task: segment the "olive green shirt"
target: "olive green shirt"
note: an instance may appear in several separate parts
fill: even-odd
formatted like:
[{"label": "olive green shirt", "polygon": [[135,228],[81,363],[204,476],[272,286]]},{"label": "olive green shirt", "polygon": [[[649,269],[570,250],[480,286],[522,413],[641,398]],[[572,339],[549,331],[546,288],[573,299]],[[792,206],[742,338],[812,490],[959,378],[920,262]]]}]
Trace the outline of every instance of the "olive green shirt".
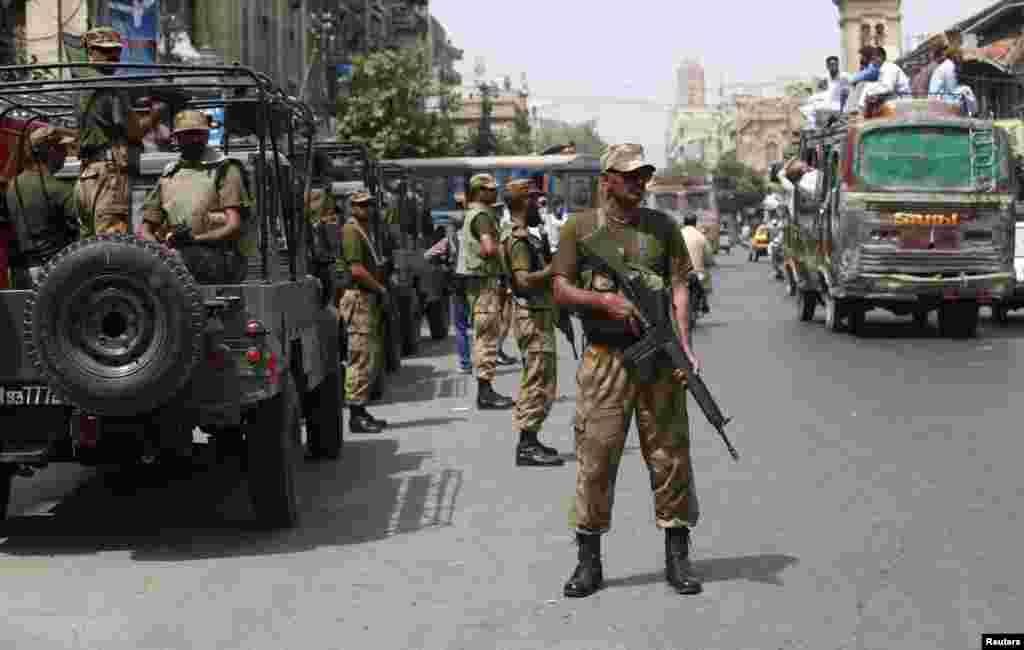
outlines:
[{"label": "olive green shirt", "polygon": [[[362,228],[365,233],[366,229],[353,219],[349,219],[342,228],[342,250],[338,265],[338,270],[344,272],[349,270],[354,265],[359,264],[365,267],[372,276],[380,280],[379,274],[380,270],[372,247],[370,243],[360,230]],[[367,290],[371,290],[371,287],[362,287]]]}]

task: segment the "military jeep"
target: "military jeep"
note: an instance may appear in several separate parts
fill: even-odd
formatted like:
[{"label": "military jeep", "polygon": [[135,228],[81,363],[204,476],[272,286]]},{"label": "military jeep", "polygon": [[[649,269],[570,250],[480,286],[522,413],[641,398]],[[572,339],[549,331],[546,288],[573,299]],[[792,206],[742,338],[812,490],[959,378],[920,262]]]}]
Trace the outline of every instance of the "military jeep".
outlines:
[{"label": "military jeep", "polygon": [[[338,459],[342,444],[342,385],[337,320],[321,281],[310,274],[310,229],[301,215],[301,198],[311,172],[293,168],[297,134],[309,141],[314,126],[311,111],[273,87],[265,77],[243,67],[132,66],[129,77],[80,78],[34,87],[32,83],[0,85],[0,109],[54,121],[70,118],[65,105],[51,99],[49,92],[78,92],[129,85],[158,98],[164,89],[189,97],[180,108],[224,109],[224,155],[242,163],[254,206],[243,214],[243,230],[257,242],[258,254],[249,258],[248,278],[240,284],[199,285],[174,250],[134,234],[92,237],[71,244],[50,260],[34,290],[0,290],[0,512],[6,511],[12,475],[26,475],[50,462],[142,466],[191,450],[196,428],[217,447],[242,452],[253,509],[260,524],[273,528],[294,526],[299,512],[293,473],[302,451],[301,430],[303,418],[311,453]],[[141,225],[141,201],[179,154],[148,147],[131,171],[132,222]],[[190,87],[209,88],[216,79],[217,96],[193,94]],[[80,162],[70,159],[60,175],[77,176]]]}]

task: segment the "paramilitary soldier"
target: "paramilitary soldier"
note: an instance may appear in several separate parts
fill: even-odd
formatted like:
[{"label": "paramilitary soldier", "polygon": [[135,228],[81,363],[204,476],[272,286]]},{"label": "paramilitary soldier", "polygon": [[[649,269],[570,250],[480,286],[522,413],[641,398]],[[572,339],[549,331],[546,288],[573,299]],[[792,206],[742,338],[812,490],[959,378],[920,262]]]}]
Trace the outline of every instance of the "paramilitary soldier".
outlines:
[{"label": "paramilitary soldier", "polygon": [[510,274],[515,303],[513,313],[518,346],[524,358],[520,387],[515,406],[515,422],[520,434],[515,463],[521,466],[559,466],[565,463],[556,450],[538,441],[539,430],[550,413],[557,392],[557,354],[554,323],[555,313],[551,285],[551,266],[544,264],[540,242],[530,236],[527,228],[539,225],[540,217],[536,202],[539,193],[532,191],[528,179],[507,182],[504,195],[511,214],[513,226],[508,236],[503,239],[503,251]]},{"label": "paramilitary soldier", "polygon": [[[133,111],[130,96],[116,89],[106,88],[84,93],[81,99],[79,121],[81,166],[77,195],[84,236],[130,232],[130,212],[129,171],[141,153],[143,136],[160,123],[160,115],[157,105],[151,105],[149,112],[141,115]],[[120,61],[122,46],[119,34],[106,26],[87,31],[82,40],[92,62],[97,64],[91,74],[114,75],[116,71],[115,63]]]},{"label": "paramilitary soldier", "polygon": [[644,161],[643,147],[631,143],[609,147],[602,157],[601,189],[604,203],[599,209],[571,215],[561,230],[559,249],[553,262],[555,302],[579,308],[588,342],[577,375],[578,390],[575,429],[578,462],[574,511],[580,562],[563,589],[567,597],[585,597],[597,591],[603,583],[599,536],[609,530],[615,481],[630,421],[635,412],[642,451],[650,473],[657,526],[666,530],[666,579],[680,594],[699,594],[702,585],[692,571],[689,560],[689,527],[697,522],[696,502],[692,495],[688,421],[686,408],[685,373],[658,367],[654,380],[648,382],[624,363],[623,350],[637,340],[636,307],[620,294],[612,280],[587,267],[578,247],[587,237],[612,238],[627,265],[651,288],[671,287],[674,316],[681,346],[698,370],[699,366],[689,349],[687,276],[692,267],[681,232],[667,215],[640,207],[646,185],[656,168]]},{"label": "paramilitary soldier", "polygon": [[344,292],[338,304],[339,316],[346,324],[348,336],[348,362],[345,384],[346,400],[350,408],[350,430],[354,433],[379,433],[387,426],[387,422],[373,417],[365,408],[370,398],[372,387],[383,365],[383,347],[381,337],[383,306],[389,299],[388,287],[379,279],[382,268],[382,260],[372,237],[369,222],[372,196],[366,192],[360,191],[352,194],[350,200],[351,216],[342,229],[342,255],[339,260],[338,272],[350,275],[352,284]]},{"label": "paramilitary soldier", "polygon": [[173,135],[181,152],[180,159],[168,167],[143,205],[143,238],[167,243],[176,249],[197,281],[204,284],[236,283],[243,281],[247,273],[247,259],[256,253],[255,233],[242,213],[251,206],[240,161],[226,157],[218,150],[208,146],[210,124],[208,116],[198,110],[183,110],[176,115]]},{"label": "paramilitary soldier", "polygon": [[64,165],[68,146],[75,141],[71,131],[50,126],[33,129],[27,140],[28,146],[21,149],[22,156],[27,158],[26,162],[18,165],[24,169],[9,185],[6,198],[8,210],[15,227],[16,239],[15,255],[11,265],[16,288],[29,289],[35,286],[46,263],[63,248],[78,238],[79,226],[73,198],[73,185],[54,176]]},{"label": "paramilitary soldier", "polygon": [[504,283],[502,257],[499,242],[499,223],[494,207],[497,196],[496,180],[490,174],[477,174],[470,179],[467,208],[463,225],[457,273],[465,279],[469,311],[473,329],[473,360],[478,382],[477,406],[481,409],[511,409],[515,403],[511,398],[498,394],[492,387],[497,363],[502,313],[507,290]]}]

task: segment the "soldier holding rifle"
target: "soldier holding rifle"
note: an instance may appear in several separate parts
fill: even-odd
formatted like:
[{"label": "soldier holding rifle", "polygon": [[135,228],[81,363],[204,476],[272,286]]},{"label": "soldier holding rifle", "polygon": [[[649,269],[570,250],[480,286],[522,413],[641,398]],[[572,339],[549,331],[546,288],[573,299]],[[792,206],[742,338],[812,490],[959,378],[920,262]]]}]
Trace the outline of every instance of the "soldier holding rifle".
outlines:
[{"label": "soldier holding rifle", "polygon": [[652,373],[641,373],[627,363],[624,351],[640,339],[641,312],[625,297],[612,278],[589,265],[584,243],[594,235],[608,239],[642,283],[652,289],[671,288],[672,307],[664,310],[674,315],[678,343],[693,369],[700,368],[688,345],[688,274],[693,268],[682,234],[668,215],[639,207],[655,167],[644,160],[643,148],[635,143],[610,146],[602,157],[601,191],[604,198],[601,208],[571,215],[560,232],[560,245],[553,264],[555,302],[578,308],[588,341],[577,376],[578,390],[575,429],[578,462],[574,511],[579,563],[563,590],[567,597],[586,597],[603,586],[603,571],[600,554],[600,536],[609,530],[615,480],[631,418],[636,415],[641,447],[651,474],[657,526],[665,531],[666,579],[679,594],[697,594],[703,589],[689,562],[689,530],[697,521],[696,503],[693,497],[686,395],[686,372],[664,363],[654,367]]}]

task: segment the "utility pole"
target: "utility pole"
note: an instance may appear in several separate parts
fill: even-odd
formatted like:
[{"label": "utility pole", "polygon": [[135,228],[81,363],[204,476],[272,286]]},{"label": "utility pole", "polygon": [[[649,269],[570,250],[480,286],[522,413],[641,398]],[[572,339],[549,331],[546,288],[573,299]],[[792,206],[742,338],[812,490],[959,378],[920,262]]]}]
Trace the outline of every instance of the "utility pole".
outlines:
[{"label": "utility pole", "polygon": [[496,154],[496,139],[492,130],[492,103],[490,97],[490,86],[483,80],[478,87],[481,93],[481,111],[479,131],[476,147],[478,156],[491,156]]}]

